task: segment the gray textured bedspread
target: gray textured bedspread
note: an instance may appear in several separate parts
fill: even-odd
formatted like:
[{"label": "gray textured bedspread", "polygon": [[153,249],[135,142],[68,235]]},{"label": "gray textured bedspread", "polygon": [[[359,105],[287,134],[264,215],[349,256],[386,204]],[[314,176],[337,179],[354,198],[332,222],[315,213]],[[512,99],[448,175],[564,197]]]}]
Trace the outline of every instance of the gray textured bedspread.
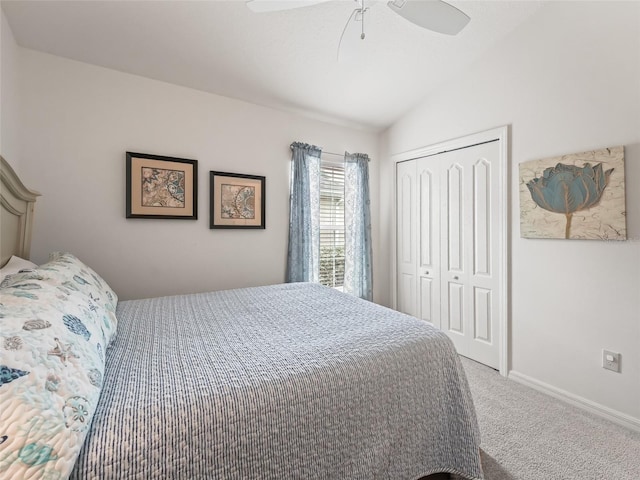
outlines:
[{"label": "gray textured bedspread", "polygon": [[71,478],[94,479],[369,479],[414,480],[434,472],[454,472],[471,479],[482,478],[479,456],[479,433],[467,381],[449,337],[425,322],[315,284],[288,284],[199,294],[120,302],[116,311],[119,319],[117,339],[108,352],[103,389],[92,427]]}]

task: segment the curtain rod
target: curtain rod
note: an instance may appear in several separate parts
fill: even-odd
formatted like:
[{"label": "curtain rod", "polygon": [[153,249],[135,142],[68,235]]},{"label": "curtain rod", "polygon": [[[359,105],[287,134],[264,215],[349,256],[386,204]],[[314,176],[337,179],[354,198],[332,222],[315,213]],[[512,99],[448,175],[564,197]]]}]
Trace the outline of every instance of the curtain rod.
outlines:
[{"label": "curtain rod", "polygon": [[[339,154],[325,151],[321,151],[321,155],[324,154],[337,156],[342,157],[344,158],[344,154]],[[368,158],[368,161],[370,161],[370,158]]]}]

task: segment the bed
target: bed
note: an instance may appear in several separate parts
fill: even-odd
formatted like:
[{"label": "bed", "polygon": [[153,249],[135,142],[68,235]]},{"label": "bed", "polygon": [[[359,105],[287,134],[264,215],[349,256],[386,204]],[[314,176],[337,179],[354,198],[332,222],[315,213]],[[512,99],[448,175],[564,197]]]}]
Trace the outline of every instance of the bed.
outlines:
[{"label": "bed", "polygon": [[[54,253],[44,265],[26,265],[4,277],[0,290],[0,478],[141,479],[417,479],[443,471],[469,479],[481,479],[478,426],[463,368],[448,337],[430,324],[319,285],[298,283],[118,302],[116,294],[97,273],[71,253]],[[29,222],[6,222],[3,214],[2,232],[16,238],[15,225],[27,230]],[[14,256],[28,257],[15,241],[11,252],[3,250],[3,262]],[[36,193],[30,192],[19,211],[32,209]],[[15,181],[15,174],[1,177]],[[3,161],[3,172],[11,168]]]}]

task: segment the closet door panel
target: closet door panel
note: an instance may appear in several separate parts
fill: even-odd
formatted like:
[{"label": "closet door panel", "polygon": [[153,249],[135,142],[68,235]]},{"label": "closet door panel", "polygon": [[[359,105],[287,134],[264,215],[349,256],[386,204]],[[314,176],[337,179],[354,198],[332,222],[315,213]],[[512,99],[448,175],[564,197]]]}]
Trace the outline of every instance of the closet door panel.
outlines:
[{"label": "closet door panel", "polygon": [[464,185],[463,179],[464,171],[462,165],[456,163],[447,167],[446,186],[446,209],[442,212],[446,219],[446,234],[443,239],[447,246],[447,266],[449,272],[461,272],[463,268],[464,257],[463,252],[464,215],[463,193]]},{"label": "closet door panel", "polygon": [[440,320],[438,315],[439,311],[439,296],[436,295],[440,288],[434,288],[437,286],[435,281],[431,278],[426,277],[421,275],[419,280],[420,284],[419,293],[420,319],[435,323],[439,327]]},{"label": "closet door panel", "polygon": [[398,310],[409,315],[416,315],[415,282],[415,275],[409,274],[401,273],[398,282]]},{"label": "closet door panel", "polygon": [[469,230],[468,219],[469,215],[468,198],[470,186],[469,181],[469,167],[458,151],[444,153],[437,156],[443,173],[440,180],[441,190],[441,199],[440,218],[441,234],[440,238],[442,266],[441,283],[441,290],[445,296],[442,300],[442,327],[452,340],[458,352],[465,356],[467,350],[467,338],[470,329],[468,324],[471,311],[467,283],[468,262],[469,254],[467,238]]},{"label": "closet door panel", "polygon": [[418,264],[417,251],[418,222],[417,213],[417,196],[416,161],[398,162],[396,173],[396,217],[397,273],[397,307],[399,311],[415,316],[419,315],[416,296],[418,287],[417,276],[417,268]]},{"label": "closet door panel", "polygon": [[456,283],[450,282],[448,286],[448,295],[447,302],[448,306],[447,325],[447,330],[451,333],[463,336],[465,335],[465,317],[464,313],[465,307],[464,296],[464,285]]},{"label": "closet door panel", "polygon": [[418,208],[419,228],[418,246],[419,256],[418,274],[420,287],[418,293],[418,301],[420,312],[419,318],[431,322],[439,328],[441,327],[440,310],[440,240],[439,209],[439,173],[438,164],[431,158],[417,159],[419,210]]},{"label": "closet door panel", "polygon": [[478,287],[474,287],[474,302],[473,306],[474,314],[474,320],[473,339],[476,341],[480,341],[490,343],[492,336],[491,326],[492,322],[492,303],[491,299],[492,295],[492,291],[488,289]]},{"label": "closet door panel", "polygon": [[472,216],[469,223],[472,229],[469,233],[469,240],[471,257],[469,267],[471,271],[468,281],[470,288],[470,303],[472,310],[470,321],[470,335],[468,339],[467,354],[470,358],[494,368],[499,368],[500,316],[500,233],[501,229],[499,211],[499,193],[501,188],[498,174],[499,170],[500,146],[499,142],[491,142],[466,149],[465,154],[469,163],[473,190],[470,195]]},{"label": "closet door panel", "polygon": [[486,276],[491,275],[491,220],[492,216],[491,207],[491,165],[485,158],[481,158],[473,167],[473,212],[474,216],[473,221],[473,251],[474,275],[479,276],[485,275]]}]

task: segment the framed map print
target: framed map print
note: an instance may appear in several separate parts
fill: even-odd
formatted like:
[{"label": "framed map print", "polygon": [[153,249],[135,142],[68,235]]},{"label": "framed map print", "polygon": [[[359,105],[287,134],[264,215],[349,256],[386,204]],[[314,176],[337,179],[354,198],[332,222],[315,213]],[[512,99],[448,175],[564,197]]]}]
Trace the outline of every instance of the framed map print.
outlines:
[{"label": "framed map print", "polygon": [[265,176],[260,176],[210,171],[210,229],[225,228],[265,229]]},{"label": "framed map print", "polygon": [[186,159],[130,152],[126,152],[126,218],[186,219],[197,220],[197,161]]}]

